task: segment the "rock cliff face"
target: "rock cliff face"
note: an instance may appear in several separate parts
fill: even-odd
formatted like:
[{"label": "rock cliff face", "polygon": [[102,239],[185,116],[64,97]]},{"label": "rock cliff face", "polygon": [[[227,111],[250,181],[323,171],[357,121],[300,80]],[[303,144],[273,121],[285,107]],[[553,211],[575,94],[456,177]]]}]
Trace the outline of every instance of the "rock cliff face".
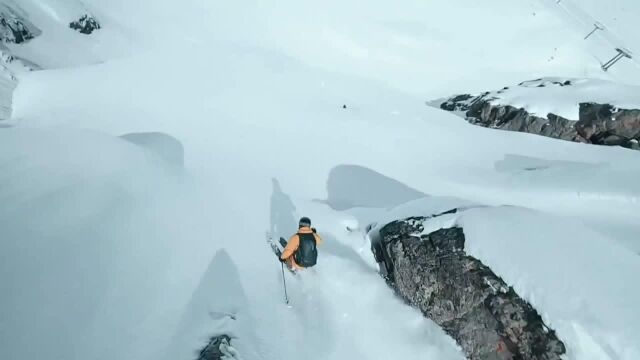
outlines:
[{"label": "rock cliff face", "polygon": [[[632,149],[640,149],[640,110],[619,108],[609,104],[582,100],[575,105],[579,107],[578,119],[570,119],[551,112],[544,115],[530,113],[525,108],[504,104],[502,96],[515,91],[507,87],[494,92],[486,92],[476,96],[467,94],[453,96],[437,104],[441,109],[455,113],[463,117],[472,124],[497,129],[530,133],[560,139],[591,144],[620,146]],[[529,89],[534,85],[540,92],[545,90],[539,88],[559,88],[569,89],[574,85],[570,80],[562,81],[546,81],[538,80],[519,84],[518,86]],[[528,100],[525,95],[518,93],[518,97]],[[534,103],[539,100],[529,99]],[[536,93],[530,92],[530,96]]]},{"label": "rock cliff face", "polygon": [[591,143],[605,145],[616,145],[639,150],[638,142],[640,139],[640,110],[634,109],[619,109],[607,104],[585,103],[581,103],[579,112],[580,116],[580,120],[576,123],[576,130],[581,137],[590,141]]},{"label": "rock cliff face", "polygon": [[545,117],[536,116],[529,113],[524,109],[506,105],[495,105],[488,101],[478,101],[471,106],[466,114],[468,120],[474,124],[486,127],[505,130],[531,133],[561,139],[573,141],[586,142],[586,140],[580,137],[575,127],[576,121],[566,119],[554,114],[550,113]]},{"label": "rock cliff face", "polygon": [[[526,360],[559,360],[566,350],[562,341],[544,323],[538,312],[487,266],[464,252],[465,236],[462,228],[455,226],[424,234],[424,224],[429,218],[415,217],[389,223],[380,229],[376,239],[372,239],[374,251],[376,258],[383,257],[387,282],[408,303],[420,309],[424,315],[437,323],[458,342],[468,359],[477,360],[519,359]],[[445,213],[451,214],[454,210]]]}]

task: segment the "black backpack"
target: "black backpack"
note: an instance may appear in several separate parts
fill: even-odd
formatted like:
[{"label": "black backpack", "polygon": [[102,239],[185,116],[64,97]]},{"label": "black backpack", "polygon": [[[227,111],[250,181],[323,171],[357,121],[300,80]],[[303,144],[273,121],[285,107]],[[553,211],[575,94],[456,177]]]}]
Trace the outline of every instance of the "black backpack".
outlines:
[{"label": "black backpack", "polygon": [[317,259],[317,248],[316,239],[313,233],[298,233],[299,241],[299,246],[294,256],[295,262],[299,265],[303,267],[311,267],[316,265]]}]

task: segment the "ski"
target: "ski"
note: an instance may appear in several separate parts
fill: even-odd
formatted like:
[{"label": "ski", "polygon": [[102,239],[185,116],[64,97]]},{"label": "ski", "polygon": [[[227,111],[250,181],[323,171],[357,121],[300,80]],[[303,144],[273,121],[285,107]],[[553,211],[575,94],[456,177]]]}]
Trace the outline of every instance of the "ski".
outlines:
[{"label": "ski", "polygon": [[275,241],[274,241],[271,233],[267,231],[266,236],[266,240],[268,244],[274,253],[279,259],[282,254],[282,251]]},{"label": "ski", "polygon": [[[282,250],[278,246],[274,240],[272,235],[268,230],[266,233],[266,240],[268,244],[274,253],[277,257],[281,264],[282,277],[284,293],[284,301],[287,306],[291,308],[287,291],[286,284],[284,269],[285,268],[284,263],[279,260],[282,254]],[[281,239],[280,243],[283,247],[286,246],[286,240],[283,245],[282,241],[285,239],[279,238]],[[287,267],[287,271],[288,270],[294,274],[291,270]]]},{"label": "ski", "polygon": [[[266,240],[268,244],[272,250],[279,260],[281,256],[283,251],[287,244],[287,242],[284,238],[280,237],[278,242],[276,242],[273,238],[272,234],[268,231],[266,234]],[[288,267],[287,266],[287,270],[293,275],[296,275],[296,272]]]}]

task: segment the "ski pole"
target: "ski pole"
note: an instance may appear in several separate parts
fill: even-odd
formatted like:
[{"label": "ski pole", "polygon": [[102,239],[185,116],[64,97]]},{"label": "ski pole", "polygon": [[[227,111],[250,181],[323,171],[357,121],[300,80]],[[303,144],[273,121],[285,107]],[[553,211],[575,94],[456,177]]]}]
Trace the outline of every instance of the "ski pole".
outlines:
[{"label": "ski pole", "polygon": [[288,304],[289,302],[288,296],[287,293],[285,276],[284,269],[284,263],[281,262],[281,266],[283,283],[285,299],[285,303]]}]

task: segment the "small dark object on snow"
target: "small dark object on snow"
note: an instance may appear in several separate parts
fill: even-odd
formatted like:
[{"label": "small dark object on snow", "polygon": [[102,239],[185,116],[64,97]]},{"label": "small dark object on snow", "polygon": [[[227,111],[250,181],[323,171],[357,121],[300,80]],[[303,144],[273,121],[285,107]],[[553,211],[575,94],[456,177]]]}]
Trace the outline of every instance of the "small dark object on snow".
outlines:
[{"label": "small dark object on snow", "polygon": [[342,108],[345,109],[347,108],[346,104],[343,104]]},{"label": "small dark object on snow", "polygon": [[85,14],[78,20],[70,23],[69,26],[71,28],[78,31],[83,34],[91,34],[95,30],[100,29],[101,27],[97,20],[93,17]]}]

